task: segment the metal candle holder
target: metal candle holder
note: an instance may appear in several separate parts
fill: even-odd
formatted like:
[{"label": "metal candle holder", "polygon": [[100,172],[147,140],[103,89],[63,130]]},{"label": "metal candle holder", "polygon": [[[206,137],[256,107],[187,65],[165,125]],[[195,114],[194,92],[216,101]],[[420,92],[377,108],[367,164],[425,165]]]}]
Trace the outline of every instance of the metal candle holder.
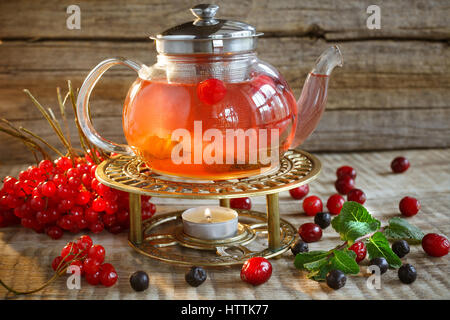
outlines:
[{"label": "metal candle holder", "polygon": [[[296,228],[284,219],[280,219],[279,206],[279,193],[308,183],[316,178],[321,168],[321,162],[314,156],[302,150],[289,150],[284,155],[277,170],[260,175],[240,179],[205,182],[187,182],[155,174],[138,158],[122,155],[105,161],[99,165],[96,171],[96,177],[103,184],[129,193],[130,217],[129,244],[140,253],[155,259],[180,265],[219,266],[241,264],[251,257],[258,256],[269,258],[278,256],[288,250],[296,235]],[[203,240],[186,235],[183,231],[181,217],[182,211],[159,215],[142,222],[140,195],[159,197],[195,199],[219,199],[221,206],[229,207],[231,198],[266,195],[267,212],[263,213],[249,210],[237,210],[239,214],[239,223],[238,234],[231,238],[219,240]],[[256,245],[261,234],[267,234],[267,242],[259,249],[253,249],[249,247]]]}]

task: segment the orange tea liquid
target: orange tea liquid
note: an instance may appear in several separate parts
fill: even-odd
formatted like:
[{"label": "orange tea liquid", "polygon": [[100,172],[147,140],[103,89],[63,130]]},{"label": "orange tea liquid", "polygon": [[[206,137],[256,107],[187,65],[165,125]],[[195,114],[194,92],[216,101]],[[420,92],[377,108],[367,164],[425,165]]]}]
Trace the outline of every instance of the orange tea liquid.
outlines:
[{"label": "orange tea liquid", "polygon": [[[165,81],[151,81],[138,78],[131,87],[125,101],[123,113],[123,130],[128,143],[139,157],[156,173],[189,178],[215,180],[245,177],[262,173],[279,164],[248,163],[250,152],[277,152],[281,155],[288,149],[292,141],[296,124],[297,108],[295,99],[287,84],[276,82],[267,76],[261,74],[250,81],[235,83],[224,83],[226,92],[220,101],[211,105],[200,100],[196,83],[169,83]],[[225,135],[227,129],[241,130],[277,129],[279,134],[276,150],[251,150],[247,142],[245,148],[245,160],[241,159],[235,150],[224,150],[224,157],[231,152],[235,160],[232,164],[228,162],[208,164],[204,162],[194,163],[194,147],[201,150],[207,147],[211,142],[195,140],[194,133],[194,122],[201,122],[202,133],[209,129],[217,129]],[[183,151],[185,156],[192,159],[189,165],[185,163],[175,164],[172,158],[172,150],[180,141],[172,139],[172,133],[179,128],[186,129],[191,136],[191,144],[197,141],[197,145]],[[266,146],[271,146],[270,135]],[[225,141],[218,142],[225,147]],[[261,145],[258,140],[257,149]]]}]

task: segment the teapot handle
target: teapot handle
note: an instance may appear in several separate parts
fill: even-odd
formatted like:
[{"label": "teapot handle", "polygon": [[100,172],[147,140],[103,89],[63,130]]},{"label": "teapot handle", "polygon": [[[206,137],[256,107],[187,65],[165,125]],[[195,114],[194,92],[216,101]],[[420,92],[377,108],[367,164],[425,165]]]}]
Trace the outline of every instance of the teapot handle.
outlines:
[{"label": "teapot handle", "polygon": [[128,155],[134,155],[131,147],[125,144],[118,144],[103,138],[98,133],[93,126],[89,114],[89,101],[90,95],[94,87],[102,75],[111,67],[117,65],[124,65],[138,73],[142,66],[142,64],[120,57],[107,59],[99,63],[89,74],[84,81],[80,89],[77,100],[77,113],[82,131],[91,142],[98,147],[108,152],[113,152]]}]

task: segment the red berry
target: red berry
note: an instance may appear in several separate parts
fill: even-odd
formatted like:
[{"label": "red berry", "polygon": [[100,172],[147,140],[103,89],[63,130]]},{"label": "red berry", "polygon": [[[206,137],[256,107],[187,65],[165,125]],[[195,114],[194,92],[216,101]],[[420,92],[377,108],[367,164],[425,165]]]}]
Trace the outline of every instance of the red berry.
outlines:
[{"label": "red berry", "polygon": [[252,205],[251,203],[251,199],[247,197],[243,197],[245,198],[235,198],[230,200],[230,207],[235,209],[239,209],[250,210]]},{"label": "red berry", "polygon": [[417,214],[421,207],[421,206],[420,202],[416,199],[412,197],[405,197],[400,201],[399,206],[399,208],[402,215],[409,217],[413,216]]},{"label": "red berry", "polygon": [[338,179],[335,183],[335,187],[338,192],[345,195],[352,189],[353,189],[355,184],[354,179],[349,176],[343,176],[342,178]]},{"label": "red berry", "polygon": [[429,255],[435,257],[441,257],[447,255],[449,252],[450,245],[449,240],[445,237],[441,235],[434,233],[430,233],[426,235],[425,235],[422,240],[422,246],[425,252]]},{"label": "red berry", "polygon": [[358,263],[364,259],[366,257],[367,251],[365,244],[362,242],[356,242],[351,246],[350,245],[349,250],[351,250],[355,252],[356,253],[356,257],[355,259],[357,263]]},{"label": "red berry", "polygon": [[97,222],[90,224],[89,229],[94,233],[99,233],[104,230],[104,226],[103,222],[99,221],[97,221]]},{"label": "red berry", "polygon": [[85,270],[85,278],[88,283],[92,285],[98,285],[100,282],[100,271],[95,272],[91,274],[88,274]]},{"label": "red berry", "polygon": [[357,178],[356,177],[356,173],[355,169],[350,166],[342,166],[337,169],[336,174],[338,179],[342,178],[344,176],[349,176],[353,179]]},{"label": "red berry", "polygon": [[106,201],[105,206],[105,213],[108,215],[113,215],[118,210],[118,206],[116,202],[108,201]]},{"label": "red berry", "polygon": [[8,193],[12,193],[14,190],[14,185],[18,180],[13,177],[9,176],[6,176],[3,180],[3,190]]},{"label": "red berry", "polygon": [[67,180],[66,176],[63,174],[57,174],[53,177],[53,181],[57,186],[66,184]]},{"label": "red berry", "polygon": [[47,197],[51,197],[55,195],[57,191],[57,188],[54,182],[52,181],[47,181],[43,183],[41,187],[41,191],[42,195]]},{"label": "red berry", "polygon": [[88,207],[85,210],[85,216],[86,220],[90,223],[94,223],[98,221],[98,219],[99,213],[93,210],[92,208]]},{"label": "red berry", "polygon": [[85,172],[82,176],[81,181],[85,187],[89,189],[90,188],[91,188],[92,179],[91,178],[90,174],[86,173]]},{"label": "red berry", "polygon": [[321,199],[316,196],[309,196],[303,200],[303,209],[308,216],[315,216],[319,211],[320,213],[323,209],[323,205]]},{"label": "red berry", "polygon": [[104,260],[105,256],[105,250],[103,246],[99,245],[94,245],[88,249],[88,257],[91,258],[92,258],[100,262],[101,264]]},{"label": "red berry", "polygon": [[55,272],[57,269],[59,265],[60,267],[61,262],[63,259],[63,257],[59,256],[57,256],[57,258],[56,256],[52,262],[52,268]]},{"label": "red berry", "polygon": [[99,197],[97,197],[92,203],[92,208],[94,211],[101,212],[105,210],[106,206],[106,202],[103,198]]},{"label": "red berry", "polygon": [[44,210],[46,205],[45,200],[39,197],[33,197],[30,202],[31,208],[36,211],[39,211]]},{"label": "red berry", "polygon": [[109,287],[113,285],[117,282],[118,278],[118,275],[116,271],[115,270],[111,270],[108,268],[105,269],[100,271],[100,280],[101,284],[107,287]]},{"label": "red berry", "polygon": [[53,165],[52,161],[45,159],[41,161],[40,162],[38,166],[40,169],[47,173],[51,172],[52,168],[53,170]]},{"label": "red berry", "polygon": [[129,220],[129,212],[126,210],[121,210],[116,214],[117,218],[117,221],[121,224],[126,224]]},{"label": "red berry", "polygon": [[396,157],[391,163],[391,168],[394,173],[401,173],[406,171],[410,166],[410,162],[404,157]]},{"label": "red berry", "polygon": [[320,227],[317,224],[313,223],[306,223],[301,225],[298,231],[299,234],[303,241],[308,242],[306,243],[315,242],[321,239],[322,235],[322,231]]},{"label": "red berry", "polygon": [[74,255],[76,255],[79,251],[78,247],[77,247],[76,243],[72,242],[70,242],[65,246],[64,246],[61,252],[61,255],[64,259],[66,256],[70,256],[68,258],[69,260],[72,259]]},{"label": "red berry", "polygon": [[289,192],[292,198],[299,200],[303,199],[309,192],[309,186],[310,185],[306,184],[304,185],[303,185],[293,189],[290,189]]},{"label": "red berry", "polygon": [[78,206],[79,205],[83,206],[89,203],[91,195],[89,191],[82,191],[78,193],[75,202]]},{"label": "red berry", "polygon": [[48,236],[55,240],[59,239],[63,236],[64,232],[60,227],[56,226],[52,226],[48,228],[47,232],[46,232]]},{"label": "red berry", "polygon": [[93,243],[92,239],[87,235],[82,235],[77,241],[76,243],[80,251],[82,251],[87,253],[90,248],[92,247]]},{"label": "red berry", "polygon": [[350,191],[347,195],[347,201],[352,201],[357,202],[361,204],[364,204],[366,200],[366,196],[364,192],[361,190],[356,188],[351,190]]},{"label": "red berry", "polygon": [[84,260],[83,265],[84,271],[86,275],[92,275],[100,271],[100,268],[101,262],[93,258],[89,257]]},{"label": "red berry", "polygon": [[59,157],[55,162],[56,166],[61,169],[61,170],[66,171],[71,168],[72,168],[72,162],[69,158],[65,157]]},{"label": "red berry", "polygon": [[345,201],[345,200],[341,195],[337,194],[332,194],[327,201],[327,208],[331,214],[336,215],[338,215],[340,212]]},{"label": "red berry", "polygon": [[242,267],[241,272],[241,279],[246,282],[255,286],[262,284],[268,280],[271,276],[272,272],[272,266],[270,262],[266,258],[260,257],[254,257],[247,260]]},{"label": "red berry", "polygon": [[223,82],[217,79],[211,78],[200,82],[197,86],[197,93],[199,100],[206,104],[211,105],[215,104],[221,101],[225,97],[227,90]]}]

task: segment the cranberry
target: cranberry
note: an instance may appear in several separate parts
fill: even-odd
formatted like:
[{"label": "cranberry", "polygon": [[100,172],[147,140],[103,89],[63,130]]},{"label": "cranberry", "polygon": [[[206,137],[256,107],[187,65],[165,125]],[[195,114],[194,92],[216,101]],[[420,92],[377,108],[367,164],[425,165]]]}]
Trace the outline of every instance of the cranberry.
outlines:
[{"label": "cranberry", "polygon": [[449,252],[450,245],[449,240],[445,237],[441,235],[434,233],[430,233],[426,235],[425,235],[422,240],[422,246],[425,252],[429,255],[435,257],[441,257],[447,255]]},{"label": "cranberry", "polygon": [[342,196],[338,194],[333,194],[335,195],[330,196],[327,202],[327,208],[331,214],[336,215],[338,215],[340,212],[342,208],[345,201],[345,200]]},{"label": "cranberry", "polygon": [[321,239],[322,235],[322,231],[320,227],[316,224],[314,223],[306,223],[302,225],[301,225],[298,231],[299,234],[303,241],[308,242],[306,243],[315,242]]},{"label": "cranberry", "polygon": [[212,78],[200,82],[197,86],[197,93],[199,100],[208,105],[212,105],[217,103],[221,101],[225,97],[227,90],[224,84],[221,80]]},{"label": "cranberry", "polygon": [[104,286],[109,287],[113,285],[117,282],[118,278],[118,276],[117,272],[113,270],[114,271],[100,272],[100,281]]},{"label": "cranberry", "polygon": [[357,263],[358,263],[364,259],[366,257],[367,251],[365,244],[362,242],[355,242],[351,247],[350,245],[349,250],[353,251],[356,253],[356,257],[355,259]]},{"label": "cranberry", "polygon": [[338,179],[335,183],[335,187],[337,191],[341,194],[345,195],[349,193],[354,187],[355,184],[354,179],[349,176],[343,176],[342,178]]},{"label": "cranberry", "polygon": [[402,215],[409,217],[413,216],[417,214],[421,207],[421,206],[420,202],[416,199],[412,197],[405,197],[400,201],[399,206],[399,208]]},{"label": "cranberry", "polygon": [[356,177],[356,170],[350,166],[341,166],[341,167],[337,169],[336,174],[338,179],[342,178],[344,176],[349,176],[353,179],[357,178]]},{"label": "cranberry", "polygon": [[94,286],[99,284],[100,282],[100,271],[97,271],[92,273],[88,273],[85,271],[86,274],[85,275],[86,280],[90,285],[94,285]]},{"label": "cranberry", "polygon": [[235,209],[239,209],[250,210],[252,205],[251,202],[250,198],[246,197],[244,198],[235,198],[230,200],[230,207]]},{"label": "cranberry", "polygon": [[76,243],[79,249],[79,250],[88,252],[88,250],[92,247],[93,243],[92,239],[87,235],[82,235],[77,241]]},{"label": "cranberry", "polygon": [[347,195],[347,201],[352,201],[357,202],[361,204],[364,204],[366,200],[366,196],[364,192],[361,190],[356,188],[351,190],[350,191]]},{"label": "cranberry", "polygon": [[290,189],[289,192],[292,198],[299,200],[303,199],[309,192],[309,188],[308,184],[306,184],[301,186],[300,186],[293,189]]},{"label": "cranberry", "polygon": [[255,286],[263,283],[267,281],[271,277],[272,271],[272,266],[270,262],[266,259],[262,257],[254,257],[247,260],[242,267],[241,272],[241,278],[242,280]]},{"label": "cranberry", "polygon": [[396,157],[391,163],[391,168],[394,173],[401,173],[406,171],[410,166],[410,162],[404,157]]},{"label": "cranberry", "polygon": [[102,263],[97,260],[89,257],[85,259],[83,263],[83,266],[86,276],[89,275],[95,274],[95,273],[100,271],[100,266],[101,264]]},{"label": "cranberry", "polygon": [[64,258],[69,255],[68,260],[72,259],[74,255],[76,255],[78,252],[79,251],[77,246],[74,242],[70,242],[65,246],[64,246],[61,252],[61,256]]},{"label": "cranberry", "polygon": [[91,258],[92,258],[100,262],[101,264],[104,260],[105,256],[105,250],[103,246],[99,245],[94,245],[88,249],[88,257]]},{"label": "cranberry", "polygon": [[303,209],[308,216],[315,216],[319,211],[320,213],[323,209],[323,205],[321,199],[316,196],[309,196],[303,200]]}]

